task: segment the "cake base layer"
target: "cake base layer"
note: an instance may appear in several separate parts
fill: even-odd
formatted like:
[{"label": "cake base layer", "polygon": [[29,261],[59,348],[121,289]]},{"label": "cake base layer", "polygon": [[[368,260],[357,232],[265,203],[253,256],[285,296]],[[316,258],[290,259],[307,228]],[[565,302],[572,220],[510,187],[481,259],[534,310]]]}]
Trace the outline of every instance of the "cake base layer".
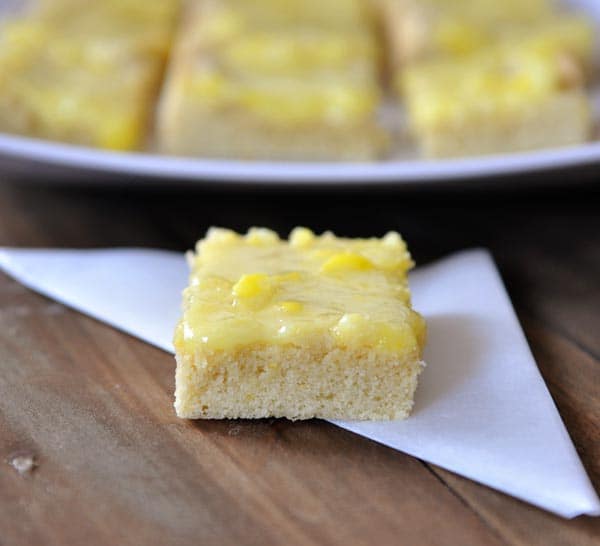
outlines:
[{"label": "cake base layer", "polygon": [[583,143],[589,138],[591,131],[591,117],[587,98],[581,89],[549,97],[543,102],[531,105],[530,109],[502,117],[490,115],[489,119],[484,118],[470,122],[458,123],[444,127],[422,128],[416,132],[423,156],[433,158],[448,158],[474,155],[497,154],[573,145]]},{"label": "cake base layer", "polygon": [[233,353],[218,351],[200,355],[178,354],[177,359],[175,406],[178,416],[185,418],[246,418],[285,417],[292,420],[313,418],[371,420],[401,419],[407,417],[412,407],[418,376],[424,365],[423,361],[407,358],[403,361],[393,354],[385,355],[371,349],[352,350],[341,348],[325,341],[308,347],[281,345],[246,347]]},{"label": "cake base layer", "polygon": [[192,107],[176,105],[169,115],[160,116],[159,147],[163,152],[174,155],[229,159],[248,159],[306,161],[352,160],[357,161],[369,161],[381,157],[388,142],[387,135],[374,125],[330,127],[319,125],[291,128],[267,126],[243,112],[211,113],[201,108],[196,110]]}]

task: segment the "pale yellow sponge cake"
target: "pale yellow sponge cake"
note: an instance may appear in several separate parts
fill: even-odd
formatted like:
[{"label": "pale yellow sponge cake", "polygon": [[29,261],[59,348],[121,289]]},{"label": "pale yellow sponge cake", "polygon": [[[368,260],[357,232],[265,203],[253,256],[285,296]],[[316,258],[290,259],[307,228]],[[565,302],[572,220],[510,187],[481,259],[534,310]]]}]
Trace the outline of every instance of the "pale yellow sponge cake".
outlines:
[{"label": "pale yellow sponge cake", "polygon": [[0,130],[32,136],[118,150],[138,149],[145,146],[152,122],[154,107],[178,14],[178,2],[173,0],[108,0],[89,2],[82,0],[38,0],[30,11],[0,26]]},{"label": "pale yellow sponge cake", "polygon": [[510,42],[502,42],[462,58],[443,58],[415,63],[398,73],[397,85],[405,101],[411,131],[416,136],[422,153],[427,157],[453,157],[482,154],[505,153],[542,148],[560,147],[582,143],[590,137],[592,125],[590,101],[585,89],[586,60],[591,50],[591,30],[584,22],[566,18]]},{"label": "pale yellow sponge cake", "polygon": [[174,339],[177,360],[175,406],[178,416],[185,418],[253,418],[268,417],[384,420],[405,418],[411,410],[418,376],[423,366],[422,353],[425,337],[425,322],[411,307],[406,275],[413,263],[402,238],[392,231],[380,239],[339,239],[329,231],[319,236],[305,228],[294,228],[288,240],[281,240],[274,231],[253,227],[244,236],[229,230],[212,228],[189,256],[191,271],[190,283],[183,296],[183,316],[177,327]]},{"label": "pale yellow sponge cake", "polygon": [[160,151],[178,155],[225,158],[291,160],[368,160],[382,156],[388,139],[376,119],[381,96],[379,77],[381,47],[375,29],[375,15],[367,0],[333,0],[329,2],[298,0],[257,0],[250,2],[235,0],[200,0],[187,3],[160,103],[157,134]]}]

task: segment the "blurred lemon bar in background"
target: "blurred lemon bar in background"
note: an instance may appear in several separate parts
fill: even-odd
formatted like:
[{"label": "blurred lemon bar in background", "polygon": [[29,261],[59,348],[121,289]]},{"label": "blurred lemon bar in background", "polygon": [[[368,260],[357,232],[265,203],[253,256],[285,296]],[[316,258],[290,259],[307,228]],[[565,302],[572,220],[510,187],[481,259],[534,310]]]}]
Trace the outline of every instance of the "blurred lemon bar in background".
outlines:
[{"label": "blurred lemon bar in background", "polygon": [[381,0],[392,80],[396,92],[407,111],[409,129],[425,157],[450,157],[509,152],[582,143],[590,137],[592,123],[590,104],[584,85],[591,68],[593,32],[587,19],[560,11],[555,3],[549,0],[507,0],[500,2],[493,0]]},{"label": "blurred lemon bar in background", "polygon": [[145,146],[154,107],[178,14],[178,2],[171,0],[108,0],[89,2],[82,0],[46,0],[34,4],[33,9],[18,18],[7,22],[0,29],[0,130],[51,139],[118,150],[137,149]]},{"label": "blurred lemon bar in background", "polygon": [[376,120],[381,94],[380,80],[380,43],[375,28],[375,14],[370,3],[363,0],[333,0],[326,2],[311,0],[258,0],[251,2],[239,0],[200,0],[187,3],[182,27],[174,49],[159,109],[157,137],[160,149],[170,154],[250,159],[325,160],[369,160],[382,156],[388,139]]},{"label": "blurred lemon bar in background", "polygon": [[591,134],[592,122],[590,101],[585,89],[586,72],[591,62],[592,30],[585,20],[574,17],[554,18],[515,33],[467,55],[446,56],[410,63],[396,71],[397,85],[407,108],[409,128],[417,140],[422,153],[425,157],[451,157],[495,153],[504,153],[577,144],[586,141]]}]

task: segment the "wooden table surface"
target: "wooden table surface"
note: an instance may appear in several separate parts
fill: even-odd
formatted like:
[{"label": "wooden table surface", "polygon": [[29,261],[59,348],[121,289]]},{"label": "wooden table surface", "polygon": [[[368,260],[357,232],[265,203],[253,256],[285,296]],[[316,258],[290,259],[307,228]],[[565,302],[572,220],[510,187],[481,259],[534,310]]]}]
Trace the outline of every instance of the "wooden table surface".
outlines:
[{"label": "wooden table surface", "polygon": [[[0,545],[65,545],[269,544],[540,545],[600,545],[600,518],[562,519],[439,468],[318,420],[294,423],[283,420],[189,422],[177,419],[173,413],[174,363],[170,355],[31,292],[0,273]],[[52,189],[0,181],[0,245],[77,247],[140,246],[185,250],[212,224],[244,229],[253,224],[270,226],[285,234],[296,223],[349,236],[380,235],[392,228],[404,234],[418,263],[424,263],[456,250],[477,246],[489,247],[497,261],[541,371],[595,487],[600,490],[600,219],[596,188],[555,190],[496,190],[360,194],[176,191],[62,188]],[[15,456],[34,457],[34,469],[19,474],[11,463]]]}]

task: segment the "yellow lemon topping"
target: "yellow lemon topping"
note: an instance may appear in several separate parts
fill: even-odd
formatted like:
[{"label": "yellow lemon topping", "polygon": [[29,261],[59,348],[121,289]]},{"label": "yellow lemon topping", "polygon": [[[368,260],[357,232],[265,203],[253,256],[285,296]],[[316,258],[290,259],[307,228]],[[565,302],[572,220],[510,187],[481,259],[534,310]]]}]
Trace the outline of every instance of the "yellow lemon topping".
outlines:
[{"label": "yellow lemon topping", "polygon": [[520,39],[499,44],[463,58],[444,59],[421,62],[410,67],[400,76],[398,83],[404,91],[413,127],[423,129],[459,124],[478,118],[487,119],[491,114],[500,117],[519,112],[564,90],[581,86],[583,75],[578,61],[586,55],[591,43],[590,27],[583,21],[575,19],[564,19]]},{"label": "yellow lemon topping", "polygon": [[381,239],[341,239],[328,232],[318,236],[304,227],[293,230],[288,241],[280,239],[274,231],[253,228],[244,236],[229,230],[213,228],[199,244],[191,261],[192,269],[190,286],[184,292],[184,314],[175,334],[175,345],[178,351],[194,352],[195,348],[206,350],[231,350],[247,344],[288,344],[301,346],[315,336],[329,336],[340,347],[364,347],[378,351],[417,354],[424,344],[425,326],[422,318],[411,309],[406,274],[413,264],[404,242],[397,233],[390,233]]},{"label": "yellow lemon topping", "polygon": [[[233,0],[224,0],[206,6],[199,19],[190,44],[191,57],[210,58],[210,62],[192,62],[184,84],[186,93],[206,109],[250,113],[258,120],[283,127],[295,124],[312,126],[324,123],[334,125],[358,125],[372,118],[381,98],[379,71],[380,44],[374,29],[367,3],[354,0],[338,0],[330,6],[311,6],[311,2],[296,0],[273,2],[266,0],[246,3]],[[324,11],[337,13],[334,18],[316,16]]]}]

